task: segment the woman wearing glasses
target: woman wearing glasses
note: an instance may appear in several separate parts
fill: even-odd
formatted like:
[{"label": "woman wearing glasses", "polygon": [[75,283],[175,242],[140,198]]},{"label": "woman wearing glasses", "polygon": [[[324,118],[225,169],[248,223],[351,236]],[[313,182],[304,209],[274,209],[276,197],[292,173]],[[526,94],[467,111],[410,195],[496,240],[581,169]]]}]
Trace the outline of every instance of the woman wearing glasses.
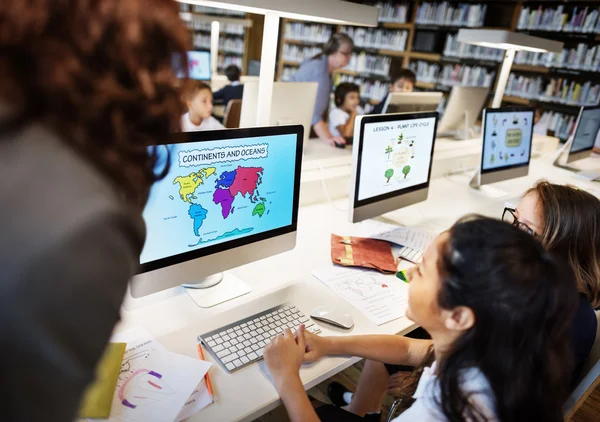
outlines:
[{"label": "woman wearing glasses", "polygon": [[540,240],[546,249],[559,255],[568,261],[574,273],[580,294],[579,306],[573,322],[572,332],[575,357],[575,368],[573,382],[578,380],[582,366],[592,347],[596,336],[597,320],[592,308],[600,308],[600,200],[585,191],[568,186],[553,184],[542,180],[525,193],[516,209],[505,208],[503,215],[504,220],[520,228]]},{"label": "woman wearing glasses", "polygon": [[297,72],[292,76],[291,81],[296,82],[318,82],[318,87],[317,96],[312,121],[312,128],[319,138],[333,146],[344,147],[346,143],[345,139],[340,136],[333,136],[324,120],[327,111],[329,106],[331,92],[333,87],[332,74],[335,71],[345,67],[350,61],[354,45],[353,41],[346,33],[334,33],[328,41],[323,45],[322,52],[316,56],[303,62]]}]

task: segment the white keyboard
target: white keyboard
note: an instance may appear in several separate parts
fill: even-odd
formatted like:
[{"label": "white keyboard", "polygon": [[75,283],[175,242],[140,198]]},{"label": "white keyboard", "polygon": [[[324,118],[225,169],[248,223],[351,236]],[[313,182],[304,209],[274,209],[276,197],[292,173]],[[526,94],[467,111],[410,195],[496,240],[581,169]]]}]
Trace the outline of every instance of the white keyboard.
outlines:
[{"label": "white keyboard", "polygon": [[317,334],[321,332],[320,328],[293,305],[284,304],[256,314],[234,323],[198,336],[198,340],[204,344],[209,351],[229,373],[233,372],[262,359],[264,347],[269,343],[272,338],[282,333],[285,328],[296,329],[300,324],[304,324],[307,331]]},{"label": "white keyboard", "polygon": [[417,264],[421,262],[423,256],[423,252],[411,248],[406,246],[402,246],[399,252],[399,257],[409,261]]}]

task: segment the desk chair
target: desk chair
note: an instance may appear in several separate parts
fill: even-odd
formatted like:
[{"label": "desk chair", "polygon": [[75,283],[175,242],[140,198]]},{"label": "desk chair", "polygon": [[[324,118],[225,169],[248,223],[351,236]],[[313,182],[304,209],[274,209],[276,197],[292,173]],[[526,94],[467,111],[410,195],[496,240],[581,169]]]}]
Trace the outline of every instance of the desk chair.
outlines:
[{"label": "desk chair", "polygon": [[227,106],[225,111],[223,123],[225,127],[231,129],[235,128],[239,128],[240,124],[241,109],[242,105],[242,100],[230,100]]},{"label": "desk chair", "polygon": [[596,314],[598,325],[596,337],[594,344],[582,371],[582,376],[578,384],[567,400],[564,407],[565,422],[570,422],[573,416],[583,403],[600,383],[600,309]]}]

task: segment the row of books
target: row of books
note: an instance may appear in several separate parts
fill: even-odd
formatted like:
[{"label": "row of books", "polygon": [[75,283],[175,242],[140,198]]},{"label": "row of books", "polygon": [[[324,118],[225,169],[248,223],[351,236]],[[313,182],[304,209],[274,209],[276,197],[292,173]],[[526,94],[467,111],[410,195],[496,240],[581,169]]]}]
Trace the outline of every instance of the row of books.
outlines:
[{"label": "row of books", "polygon": [[487,5],[483,4],[463,3],[450,3],[445,1],[443,2],[423,2],[418,8],[415,22],[418,24],[426,24],[448,26],[459,26],[476,27],[483,26],[487,9]]},{"label": "row of books", "polygon": [[[219,27],[219,33],[223,34],[238,35],[245,35],[245,29],[242,25],[232,24],[221,24]],[[198,31],[211,32],[211,23],[197,20],[193,20],[186,23],[189,28]]]},{"label": "row of books", "polygon": [[438,84],[450,87],[456,85],[462,86],[485,87],[491,87],[495,77],[495,71],[485,67],[464,65],[457,64],[453,65],[448,64],[443,66],[439,77]]},{"label": "row of books", "polygon": [[346,69],[352,71],[363,74],[366,73],[387,78],[389,76],[392,59],[391,57],[383,56],[379,56],[368,54],[362,52],[359,54],[353,54],[351,59]]},{"label": "row of books", "polygon": [[463,43],[457,41],[457,34],[449,33],[446,38],[443,55],[449,57],[468,58],[470,59],[485,60],[501,62],[504,57],[504,50],[493,48],[479,46]]},{"label": "row of books", "polygon": [[408,13],[409,7],[408,3],[399,4],[397,3],[393,3],[390,1],[384,2],[379,2],[374,5],[379,8],[379,22],[392,23],[406,23],[408,20]]},{"label": "row of books", "polygon": [[[243,39],[236,37],[219,37],[219,52],[235,54],[244,54],[245,44]],[[194,35],[193,38],[194,47],[204,49],[211,49],[211,38],[210,34],[199,33]]]},{"label": "row of books", "polygon": [[366,48],[383,49],[395,51],[405,51],[407,42],[408,40],[409,32],[404,30],[399,31],[395,30],[378,29],[357,27],[343,27],[341,30],[352,38],[356,47]]},{"label": "row of books", "polygon": [[322,51],[320,47],[312,46],[302,46],[290,44],[284,44],[283,49],[283,60],[290,62],[300,63],[305,60],[315,56]]},{"label": "row of books", "polygon": [[600,48],[598,45],[590,46],[580,42],[577,47],[569,48],[565,48],[559,53],[537,53],[522,51],[517,52],[514,59],[516,64],[557,68],[591,71],[600,71]]},{"label": "row of books", "polygon": [[384,98],[388,91],[388,83],[384,81],[372,80],[367,80],[361,77],[357,77],[352,75],[341,74],[337,74],[335,78],[334,83],[336,86],[344,82],[354,83],[359,86],[361,99],[368,101],[380,101]]},{"label": "row of books", "polygon": [[295,67],[284,66],[283,70],[282,71],[281,80],[284,81],[290,81],[291,77],[297,70],[297,68]]},{"label": "row of books", "polygon": [[285,26],[285,38],[287,39],[317,43],[324,43],[328,41],[333,31],[332,26],[320,24],[307,24],[299,22],[287,22]]},{"label": "row of books", "polygon": [[540,76],[533,77],[511,73],[507,85],[505,93],[507,95],[534,100],[556,103],[575,106],[596,105],[600,104],[600,84],[594,84],[590,81],[582,83],[575,81],[571,81],[565,78],[544,78]]},{"label": "row of books", "polygon": [[214,15],[236,17],[245,17],[245,12],[241,11],[232,10],[210,7],[206,6],[194,5],[184,3],[180,3],[180,12],[190,12],[202,14]]},{"label": "row of books", "polygon": [[417,75],[417,81],[427,83],[437,83],[439,77],[440,71],[440,65],[436,63],[418,60],[419,61],[410,61],[409,68]]},{"label": "row of books", "polygon": [[517,26],[518,30],[532,30],[555,31],[582,33],[600,33],[600,8],[576,6],[571,12],[565,10],[565,5],[544,8],[540,5],[538,8],[522,7]]},{"label": "row of books", "polygon": [[243,61],[241,56],[230,56],[224,55],[226,56],[219,55],[218,60],[218,67],[219,69],[223,69],[230,65],[234,65],[238,66],[242,71],[243,69]]},{"label": "row of books", "polygon": [[554,136],[563,139],[568,139],[573,134],[577,119],[577,115],[571,114],[566,114],[554,111],[547,111],[549,110],[543,112],[539,122],[537,123],[541,128],[546,129],[546,135],[549,132],[554,132]]}]

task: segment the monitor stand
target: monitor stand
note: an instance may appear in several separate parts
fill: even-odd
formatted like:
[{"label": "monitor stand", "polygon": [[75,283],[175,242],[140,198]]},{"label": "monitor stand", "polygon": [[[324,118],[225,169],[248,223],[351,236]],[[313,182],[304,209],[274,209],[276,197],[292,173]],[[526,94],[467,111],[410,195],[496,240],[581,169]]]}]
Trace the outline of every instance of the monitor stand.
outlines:
[{"label": "monitor stand", "polygon": [[573,137],[570,137],[567,141],[559,150],[556,155],[554,160],[553,165],[562,169],[576,173],[576,177],[590,181],[600,180],[600,172],[591,170],[583,170],[579,168],[572,166],[568,166],[567,163],[568,156],[571,146],[573,142]]},{"label": "monitor stand", "polygon": [[251,291],[251,287],[246,283],[229,272],[225,272],[210,276],[205,278],[199,279],[197,283],[190,283],[182,285],[190,298],[201,308],[209,308],[244,295]]},{"label": "monitor stand", "polygon": [[488,198],[492,199],[496,199],[505,197],[509,195],[509,193],[501,189],[488,185],[481,185],[480,180],[481,173],[479,168],[473,176],[469,184],[470,188],[474,190],[480,194]]}]

